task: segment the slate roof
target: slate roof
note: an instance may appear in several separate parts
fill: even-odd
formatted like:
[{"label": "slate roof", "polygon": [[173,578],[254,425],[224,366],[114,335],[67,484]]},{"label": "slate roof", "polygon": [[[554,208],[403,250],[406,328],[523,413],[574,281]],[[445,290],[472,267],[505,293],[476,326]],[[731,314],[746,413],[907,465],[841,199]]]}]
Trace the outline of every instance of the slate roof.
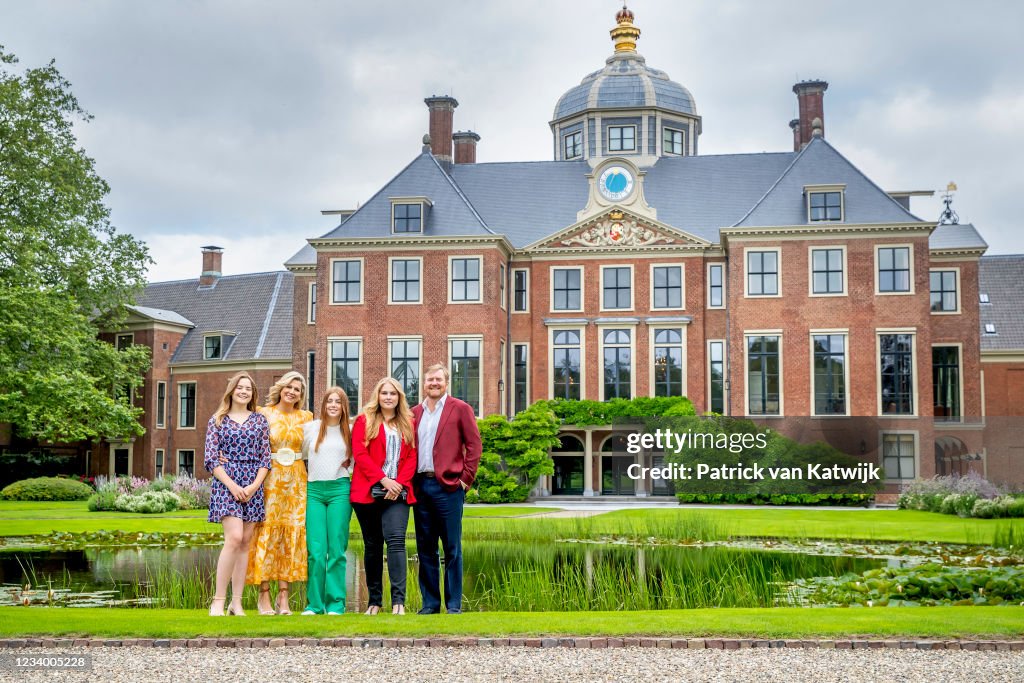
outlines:
[{"label": "slate roof", "polygon": [[987,248],[987,244],[972,224],[939,224],[932,233],[929,240],[929,248],[934,249],[979,248]]},{"label": "slate roof", "polygon": [[[979,269],[979,293],[988,295],[990,303],[979,305],[981,330],[981,351],[1024,351],[1024,259],[1024,254],[983,256],[980,260]],[[996,334],[985,334],[985,327],[987,323],[995,325]]]},{"label": "slate roof", "polygon": [[291,359],[293,292],[294,277],[290,272],[283,271],[221,277],[213,287],[200,287],[197,279],[148,284],[138,300],[138,309],[155,309],[173,313],[196,326],[186,334],[171,360],[171,364],[203,362],[203,334],[214,331],[230,333],[235,335],[222,360],[235,361],[266,359]]},{"label": "slate roof", "polygon": [[164,322],[190,327],[194,327],[193,323],[176,312],[172,311],[141,306],[133,306],[129,305],[128,308],[143,316],[151,319],[155,321]]}]

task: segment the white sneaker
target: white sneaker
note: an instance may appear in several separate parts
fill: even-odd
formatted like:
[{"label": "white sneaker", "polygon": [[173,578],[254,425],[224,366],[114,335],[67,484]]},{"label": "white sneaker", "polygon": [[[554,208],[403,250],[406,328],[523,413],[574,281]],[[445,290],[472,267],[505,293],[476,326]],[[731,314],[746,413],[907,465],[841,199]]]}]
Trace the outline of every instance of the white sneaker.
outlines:
[{"label": "white sneaker", "polygon": [[342,613],[331,611],[326,613],[328,614],[326,615],[336,616],[340,616],[341,614]]},{"label": "white sneaker", "polygon": [[302,616],[306,616],[317,615],[317,613],[311,610],[304,610],[301,614]]}]

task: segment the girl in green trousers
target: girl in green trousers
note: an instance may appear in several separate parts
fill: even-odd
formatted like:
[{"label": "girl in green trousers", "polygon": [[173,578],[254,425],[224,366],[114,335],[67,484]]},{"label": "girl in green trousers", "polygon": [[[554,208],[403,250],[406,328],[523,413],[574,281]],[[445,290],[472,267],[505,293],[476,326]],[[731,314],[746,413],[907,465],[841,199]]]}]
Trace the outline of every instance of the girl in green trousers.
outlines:
[{"label": "girl in green trousers", "polygon": [[302,615],[328,614],[333,615],[345,612],[346,594],[346,560],[351,512],[350,497],[351,453],[351,436],[349,422],[349,399],[340,387],[331,387],[325,392],[320,409],[320,419],[305,424],[302,448],[308,467],[306,534],[308,556],[307,603]]}]

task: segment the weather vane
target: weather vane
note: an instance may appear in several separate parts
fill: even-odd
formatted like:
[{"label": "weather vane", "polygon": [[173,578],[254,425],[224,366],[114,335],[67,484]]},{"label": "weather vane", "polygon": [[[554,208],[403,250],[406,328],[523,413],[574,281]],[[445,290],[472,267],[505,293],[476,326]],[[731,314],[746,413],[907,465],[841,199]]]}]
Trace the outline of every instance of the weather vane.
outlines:
[{"label": "weather vane", "polygon": [[957,185],[951,181],[947,186],[945,194],[943,196],[943,203],[945,207],[940,216],[939,224],[959,224],[959,217],[956,212],[952,209],[953,195],[957,189]]}]

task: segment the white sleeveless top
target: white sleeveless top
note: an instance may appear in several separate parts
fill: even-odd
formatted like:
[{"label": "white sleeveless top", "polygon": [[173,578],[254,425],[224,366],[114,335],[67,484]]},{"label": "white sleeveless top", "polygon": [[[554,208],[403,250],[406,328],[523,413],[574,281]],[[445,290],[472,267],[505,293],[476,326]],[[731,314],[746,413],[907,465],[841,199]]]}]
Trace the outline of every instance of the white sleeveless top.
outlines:
[{"label": "white sleeveless top", "polygon": [[324,440],[320,446],[319,450],[314,450],[322,420],[315,420],[303,425],[303,436],[302,451],[307,464],[309,481],[330,481],[351,476],[351,468],[342,467],[348,453],[340,428],[328,428]]}]

